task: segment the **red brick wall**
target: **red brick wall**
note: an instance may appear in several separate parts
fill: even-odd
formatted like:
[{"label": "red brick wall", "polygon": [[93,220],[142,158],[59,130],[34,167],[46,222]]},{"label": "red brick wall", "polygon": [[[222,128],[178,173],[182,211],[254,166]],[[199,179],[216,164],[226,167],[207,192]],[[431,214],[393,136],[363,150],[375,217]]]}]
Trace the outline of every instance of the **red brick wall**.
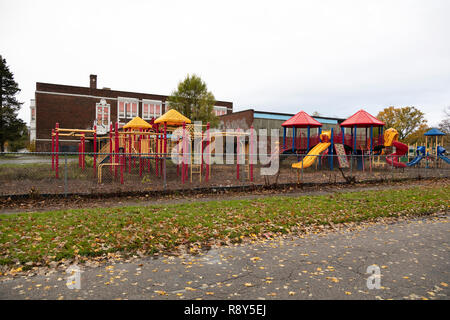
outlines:
[{"label": "red brick wall", "polygon": [[239,128],[244,130],[248,129],[253,125],[254,115],[254,110],[246,110],[241,112],[237,112],[230,114],[224,115],[219,117],[220,123],[220,127],[223,129],[235,129]]}]

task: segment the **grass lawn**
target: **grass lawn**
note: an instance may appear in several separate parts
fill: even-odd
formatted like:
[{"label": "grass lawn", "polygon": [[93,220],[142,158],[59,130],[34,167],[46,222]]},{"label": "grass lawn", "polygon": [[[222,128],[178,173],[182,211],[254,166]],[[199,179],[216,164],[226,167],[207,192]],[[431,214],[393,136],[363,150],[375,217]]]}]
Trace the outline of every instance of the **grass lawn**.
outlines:
[{"label": "grass lawn", "polygon": [[247,236],[257,237],[265,233],[288,233],[309,225],[363,221],[377,218],[404,215],[415,215],[447,210],[450,205],[450,189],[443,187],[427,187],[421,186],[408,189],[341,193],[331,195],[291,197],[272,197],[253,200],[235,200],[204,202],[196,202],[188,204],[158,205],[142,207],[103,208],[44,212],[28,214],[23,213],[0,216],[0,264],[9,265],[19,262],[27,269],[38,262],[43,265],[66,258],[71,259],[77,256],[82,259],[106,254],[110,252],[136,253],[137,251],[149,254],[159,251],[173,249],[182,244],[193,243],[205,243],[213,240],[238,241]]}]

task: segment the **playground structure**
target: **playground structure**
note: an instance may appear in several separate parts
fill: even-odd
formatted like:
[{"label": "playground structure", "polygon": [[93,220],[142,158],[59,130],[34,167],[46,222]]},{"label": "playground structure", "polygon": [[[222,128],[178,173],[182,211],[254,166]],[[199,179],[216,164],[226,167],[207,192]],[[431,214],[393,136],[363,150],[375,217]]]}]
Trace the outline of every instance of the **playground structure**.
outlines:
[{"label": "playground structure", "polygon": [[51,165],[51,169],[55,171],[55,177],[59,179],[59,138],[64,136],[67,137],[80,137],[80,142],[78,145],[78,164],[84,171],[85,167],[85,156],[86,140],[92,140],[94,148],[93,164],[94,168],[96,167],[97,155],[96,157],[97,147],[97,129],[95,125],[94,125],[92,130],[72,129],[60,128],[57,122],[55,126],[51,133],[51,146],[52,154]]},{"label": "playground structure", "polygon": [[[398,132],[393,127],[383,131],[384,123],[363,110],[360,110],[340,124],[341,132],[336,134],[333,128],[329,131],[322,133],[321,128],[322,124],[302,111],[286,121],[282,125],[284,129],[282,154],[295,154],[298,158],[298,162],[292,164],[292,168],[302,170],[311,166],[315,163],[324,166],[324,161],[328,156],[328,168],[332,171],[334,166],[333,153],[337,154],[337,163],[340,168],[348,168],[350,163],[356,162],[355,167],[363,172],[368,164],[369,172],[375,167],[382,167],[388,165],[394,168],[404,168],[418,165],[423,158],[427,159],[426,168],[430,167],[429,160],[436,167],[442,166],[443,162],[450,163],[450,159],[446,157],[446,151],[443,147],[438,145],[438,137],[441,136],[441,144],[444,145],[444,134],[436,129],[432,129],[426,133],[426,146],[417,146],[416,155],[410,162],[401,161],[407,154],[410,147],[398,141]],[[296,137],[298,128],[307,128],[306,141]],[[288,128],[292,128],[292,140],[288,142],[287,133]],[[317,128],[317,134],[311,134],[311,128]],[[430,138],[430,144],[427,140],[430,136],[435,138],[435,144]],[[346,133],[345,129],[350,129],[350,134]],[[384,155],[384,162],[380,161]]]},{"label": "playground structure", "polygon": [[131,174],[134,168],[139,168],[139,177],[142,177],[144,173],[154,171],[155,177],[162,177],[166,184],[166,159],[176,159],[177,174],[183,184],[189,179],[189,169],[191,183],[194,175],[198,175],[201,183],[203,175],[207,183],[210,178],[213,156],[220,150],[216,150],[216,140],[231,137],[236,144],[236,179],[241,179],[242,166],[249,180],[253,182],[253,164],[250,160],[250,155],[254,153],[253,134],[253,127],[249,133],[238,130],[234,132],[223,132],[216,130],[210,130],[210,124],[202,125],[192,124],[190,120],[172,108],[160,117],[147,122],[139,117],[136,117],[120,128],[118,123],[111,124],[108,135],[97,136],[96,125],[92,130],[70,129],[60,128],[58,122],[52,132],[52,168],[55,172],[55,177],[59,179],[59,137],[64,136],[79,137],[78,149],[79,167],[84,171],[86,167],[87,141],[91,140],[93,145],[93,170],[100,184],[103,180],[102,168],[106,167],[114,178],[118,179],[120,174],[120,183],[124,184],[124,173]]},{"label": "playground structure", "polygon": [[390,165],[397,168],[403,168],[407,166],[407,164],[399,161],[399,158],[405,155],[408,151],[408,146],[398,141],[398,132],[395,128],[390,128],[385,131],[384,138],[384,147],[393,147],[397,148],[395,152],[386,157],[386,162]]},{"label": "playground structure", "polygon": [[[108,133],[99,135],[94,124],[93,129],[62,129],[57,122],[52,132],[52,168],[55,172],[55,177],[59,179],[59,149],[60,137],[76,137],[80,139],[78,145],[78,166],[86,173],[87,156],[92,158],[93,173],[99,184],[104,183],[104,171],[108,171],[111,178],[123,184],[126,177],[137,177],[144,181],[151,179],[153,184],[167,185],[167,160],[171,160],[169,169],[176,167],[176,175],[184,185],[188,180],[192,183],[197,175],[199,183],[210,181],[213,163],[218,168],[219,175],[235,166],[235,176],[238,181],[254,181],[254,168],[256,153],[254,130],[223,130],[211,129],[209,124],[203,125],[195,123],[172,108],[159,118],[146,121],[137,116],[120,128],[118,123],[111,124]],[[439,167],[444,162],[449,163],[445,149],[432,141],[424,147],[417,147],[417,154],[412,161],[407,161],[409,147],[398,141],[398,133],[393,127],[384,131],[384,124],[364,110],[360,110],[340,124],[340,130],[333,128],[322,132],[322,124],[303,111],[301,111],[283,123],[283,143],[276,142],[275,152],[268,154],[269,158],[278,157],[283,159],[293,155],[297,160],[289,166],[296,170],[299,180],[299,172],[311,167],[332,170],[337,166],[341,169],[359,170],[372,172],[373,168],[382,167],[403,168],[415,166],[425,163],[427,168],[434,165]],[[234,150],[227,150],[227,158],[223,166],[214,158],[224,156],[223,143],[231,139]],[[292,137],[287,137],[287,130],[292,130]],[[169,178],[174,180],[174,172]],[[435,150],[430,156],[429,150]],[[302,136],[302,129],[307,132]]]},{"label": "playground structure", "polygon": [[[365,170],[365,159],[369,159],[369,169],[372,170],[373,158],[376,154],[376,146],[383,144],[383,129],[384,123],[380,121],[363,110],[360,110],[341,124],[341,132],[337,134],[333,128],[324,135],[321,130],[322,124],[309,116],[306,112],[302,111],[286,121],[281,125],[284,127],[283,140],[283,153],[287,154],[291,153],[296,154],[299,158],[299,162],[291,166],[296,169],[303,169],[308,167],[315,163],[324,164],[323,160],[328,159],[328,165],[329,169],[333,170],[335,160],[334,154],[336,154],[337,163],[340,168],[349,168],[349,157],[356,160],[357,169]],[[306,141],[296,138],[296,128],[307,128]],[[292,148],[287,147],[287,137],[286,133],[288,128],[292,128]],[[311,132],[311,128],[317,128],[317,134],[312,136]],[[374,137],[374,128],[378,129],[377,137]],[[365,135],[362,134],[361,129],[365,129]],[[350,133],[346,132],[346,128],[350,129]],[[360,133],[358,136],[358,127]]]},{"label": "playground structure", "polygon": [[330,147],[331,145],[330,139],[331,135],[331,131],[325,131],[327,132],[322,132],[320,135],[320,143],[318,143],[315,147],[311,149],[309,153],[305,156],[301,162],[296,163],[291,166],[294,168],[306,168],[314,164],[318,157],[315,155],[319,155]]},{"label": "playground structure", "polygon": [[[407,163],[407,166],[414,166],[422,164],[427,168],[433,166],[437,167],[441,167],[444,162],[448,164],[450,163],[450,159],[446,155],[446,151],[443,146],[444,146],[444,138],[446,134],[435,128],[432,128],[424,134],[425,138],[425,146],[419,146],[415,145],[415,156],[413,160]],[[441,141],[439,146],[439,137],[441,137]],[[421,162],[424,158],[425,162]]]}]

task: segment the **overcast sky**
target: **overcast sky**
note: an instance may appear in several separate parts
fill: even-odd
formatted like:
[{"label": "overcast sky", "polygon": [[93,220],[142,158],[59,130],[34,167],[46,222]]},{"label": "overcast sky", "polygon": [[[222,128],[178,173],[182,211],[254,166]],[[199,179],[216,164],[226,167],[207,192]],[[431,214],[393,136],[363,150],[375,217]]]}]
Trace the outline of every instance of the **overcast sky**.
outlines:
[{"label": "overcast sky", "polygon": [[90,73],[98,75],[98,86],[127,91],[161,94],[169,94],[188,73],[196,73],[204,79],[218,100],[232,101],[236,111],[251,108],[268,111],[294,113],[303,110],[309,113],[317,111],[324,116],[346,117],[363,108],[374,115],[387,106],[415,106],[425,112],[430,125],[435,125],[441,120],[444,108],[450,104],[450,0],[335,1],[179,1],[43,1],[0,0],[0,52],[6,59],[22,91],[19,97],[25,103],[19,115],[29,123],[29,102],[34,96],[35,82],[44,82],[82,86],[88,86]]}]

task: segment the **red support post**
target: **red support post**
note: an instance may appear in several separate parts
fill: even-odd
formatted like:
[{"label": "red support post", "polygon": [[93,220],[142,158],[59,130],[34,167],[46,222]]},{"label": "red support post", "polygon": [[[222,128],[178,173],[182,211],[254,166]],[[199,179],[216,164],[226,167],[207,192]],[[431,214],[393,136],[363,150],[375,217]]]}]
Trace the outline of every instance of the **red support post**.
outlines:
[{"label": "red support post", "polygon": [[161,125],[160,132],[160,155],[161,153],[159,164],[159,173],[162,178],[163,175],[163,155],[162,155],[164,152],[164,133],[163,128]]},{"label": "red support post", "polygon": [[155,169],[156,177],[158,177],[159,170],[158,167],[158,163],[159,145],[159,124],[156,124],[156,136],[155,153]]},{"label": "red support post", "polygon": [[[141,178],[142,176],[142,156],[141,158],[142,150],[142,135],[140,135],[138,139],[140,140],[138,140],[139,156],[139,174]],[[142,129],[140,129],[140,132],[142,132]]]},{"label": "red support post", "polygon": [[[237,163],[236,168],[237,172],[236,170],[237,180],[241,179],[240,178],[239,174],[240,172],[239,158],[240,148],[240,142],[239,135],[237,135],[237,137],[236,142],[237,140],[236,149],[236,163]],[[238,133],[241,131],[238,129],[235,131]]]},{"label": "red support post", "polygon": [[[136,135],[132,135],[132,143],[133,147],[135,147]],[[137,167],[136,166],[136,157],[134,157],[132,158],[133,164],[133,168]]]},{"label": "red support post", "polygon": [[[113,138],[112,140],[113,134],[113,125],[111,122],[110,127],[110,132],[109,136],[110,140],[109,148],[110,164],[114,163],[113,162],[112,152],[113,148]],[[110,172],[112,175],[112,164],[110,167]]]},{"label": "red support post", "polygon": [[123,129],[124,133],[123,138],[124,147],[123,149],[124,165],[126,169],[127,163],[127,156],[125,155],[128,151],[127,144],[127,137],[126,133],[128,132],[128,129]]},{"label": "red support post", "polygon": [[250,181],[253,182],[253,162],[254,144],[254,128],[255,127],[251,126],[250,139],[249,163],[250,177]]},{"label": "red support post", "polygon": [[128,163],[129,173],[131,173],[132,156],[132,135],[130,134],[128,138],[129,142],[129,151],[128,149],[129,155],[129,159]]},{"label": "red support post", "polygon": [[52,170],[54,170],[55,166],[55,153],[54,155],[55,149],[55,131],[56,130],[52,129],[52,134],[51,132],[52,139],[52,143],[51,147],[52,153]]},{"label": "red support post", "polygon": [[[164,125],[164,151],[163,149],[164,155],[164,159],[166,158],[167,150],[167,122],[165,122]],[[163,164],[161,167],[163,167],[162,169],[164,170],[164,168]],[[163,175],[166,173],[162,172],[162,176]],[[164,161],[163,163],[165,163]]]},{"label": "red support post", "polygon": [[182,182],[184,185],[185,179],[185,164],[184,166],[185,158],[185,151],[186,153],[185,144],[185,132],[186,124],[187,123],[183,122],[182,141],[183,145],[182,149],[182,153],[183,155],[181,159],[182,159],[181,163],[182,173]]},{"label": "red support post", "polygon": [[[147,147],[148,145],[147,152],[147,161],[148,171],[150,174],[151,170],[151,158],[150,151],[151,139],[150,135],[147,135]],[[148,132],[150,132],[149,128],[147,131]]]},{"label": "red support post", "polygon": [[[115,125],[115,149],[114,147],[115,157],[114,156],[115,161],[113,162],[118,163],[118,159],[119,145],[119,141],[118,126],[118,122],[116,122]],[[117,166],[113,166],[115,167],[115,178],[117,178],[117,168],[118,170]]]},{"label": "red support post", "polygon": [[177,175],[179,178],[180,174],[179,170],[180,168],[180,146],[182,139],[180,138],[178,138],[177,145],[177,161],[178,159],[177,164]]},{"label": "red support post", "polygon": [[55,175],[58,180],[59,176],[59,129],[59,123],[56,123],[55,128],[55,149],[56,153],[55,160]]},{"label": "red support post", "polygon": [[96,173],[96,164],[97,154],[96,156],[97,148],[97,127],[98,126],[94,125],[94,129],[93,148],[93,163],[94,177]]}]

